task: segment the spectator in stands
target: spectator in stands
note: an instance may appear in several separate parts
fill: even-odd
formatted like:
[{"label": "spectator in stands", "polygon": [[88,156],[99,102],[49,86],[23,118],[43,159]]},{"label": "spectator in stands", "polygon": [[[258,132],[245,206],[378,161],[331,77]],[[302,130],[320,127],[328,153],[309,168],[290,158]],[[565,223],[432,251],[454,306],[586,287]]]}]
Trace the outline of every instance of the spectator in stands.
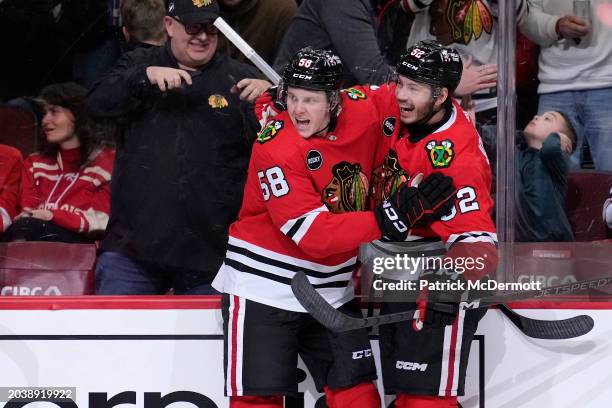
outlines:
[{"label": "spectator in stands", "polygon": [[236,81],[243,90],[243,97],[255,98],[271,85],[267,81],[243,79],[256,77],[257,72],[253,67],[231,60],[217,51],[218,33],[212,22],[219,14],[218,1],[200,2],[189,0],[170,0],[164,20],[169,40],[164,46],[138,50],[124,54],[108,76],[94,88],[89,97],[88,106],[95,117],[117,119],[122,123],[112,188],[111,217],[97,265],[96,284],[98,294],[164,294],[172,287],[175,294],[200,294],[215,293],[210,284],[223,260],[229,225],[234,221],[240,208],[250,151],[258,126],[250,105],[239,100],[239,96],[230,92]]},{"label": "spectator in stands", "polygon": [[41,91],[40,98],[44,112],[39,153],[29,155],[24,162],[21,180],[20,213],[4,236],[6,240],[80,242],[92,242],[106,228],[110,206],[110,182],[115,151],[103,145],[100,134],[84,109],[87,90],[74,83],[60,83],[47,86]]},{"label": "spectator in stands", "polygon": [[16,214],[19,196],[20,183],[23,161],[21,153],[16,149],[10,146],[0,144],[0,234],[7,230]]},{"label": "spectator in stands", "polygon": [[[527,125],[523,131],[517,132],[517,149],[515,155],[516,164],[515,191],[515,236],[517,242],[573,241],[574,237],[566,211],[567,184],[569,157],[576,147],[576,133],[567,115],[558,111],[550,111],[540,115],[536,115]],[[483,142],[490,143],[495,149],[495,138]]]},{"label": "spectator in stands", "polygon": [[[294,0],[220,0],[221,15],[238,33],[263,59],[272,64],[287,29],[296,12],[297,6]],[[243,62],[248,61],[237,48],[229,43],[231,57]]]},{"label": "spectator in stands", "polygon": [[379,84],[388,80],[391,73],[391,68],[384,59],[377,43],[375,15],[370,0],[304,0],[298,9],[295,17],[289,27],[283,40],[274,64],[274,69],[280,73],[292,56],[299,50],[307,46],[311,46],[317,49],[328,49],[339,55],[349,71],[347,80],[345,84],[350,85],[358,83],[365,84]]},{"label": "spectator in stands", "polygon": [[130,51],[137,48],[163,45],[167,38],[164,25],[165,7],[164,0],[121,0],[120,13],[123,24],[122,30],[126,41],[126,51]]},{"label": "spectator in stands", "polygon": [[[450,45],[461,53],[465,62],[462,82],[455,94],[462,96],[471,96],[471,101],[466,100],[464,106],[473,105],[476,115],[476,120],[482,131],[491,132],[491,139],[496,133],[497,113],[497,18],[498,0],[485,0],[462,2],[455,0],[423,0],[419,1],[401,0],[402,8],[410,15],[415,17],[406,45],[410,46],[422,40],[435,39],[445,45]],[[527,0],[516,0],[516,17],[519,28],[526,24],[529,14]],[[493,152],[487,148],[490,159]]]},{"label": "spectator in stands", "polygon": [[[392,70],[382,54],[377,38],[377,25],[372,0],[304,0],[300,5],[294,18],[283,40],[274,64],[274,69],[280,73],[288,61],[298,50],[308,46],[320,49],[329,49],[339,55],[349,69],[345,85],[362,84],[379,84],[389,81]],[[495,86],[497,68],[488,65],[472,70],[468,66],[464,71],[461,82],[455,93],[464,95]]]},{"label": "spectator in stands", "polygon": [[590,9],[586,11],[587,19],[573,15],[573,0],[531,0],[531,13],[537,18],[523,32],[533,41],[542,46],[539,61],[539,111],[560,110],[567,113],[576,129],[578,137],[577,144],[578,148],[571,158],[572,169],[580,168],[582,147],[584,139],[588,142],[595,168],[599,170],[612,170],[612,115],[610,115],[610,102],[612,95],[612,25],[604,18],[610,5],[608,0],[590,0]]}]

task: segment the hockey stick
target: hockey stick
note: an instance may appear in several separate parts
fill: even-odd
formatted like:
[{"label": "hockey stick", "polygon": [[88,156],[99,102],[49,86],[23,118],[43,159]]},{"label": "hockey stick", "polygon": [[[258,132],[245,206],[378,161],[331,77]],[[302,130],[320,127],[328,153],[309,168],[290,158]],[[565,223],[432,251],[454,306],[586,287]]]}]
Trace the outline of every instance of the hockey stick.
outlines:
[{"label": "hockey stick", "polygon": [[[338,311],[331,305],[317,292],[303,272],[298,271],[293,278],[291,285],[294,294],[302,306],[319,322],[331,330],[338,332],[342,332],[414,319],[418,310],[413,310],[364,318],[355,318]],[[465,309],[472,309],[491,306],[525,299],[563,295],[586,289],[593,289],[607,285],[612,282],[612,278],[607,277],[545,288],[540,290],[532,290],[511,292],[504,294],[461,303]]]},{"label": "hockey stick", "polygon": [[529,318],[521,315],[517,313],[508,306],[504,304],[500,304],[497,308],[523,333],[529,337],[541,339],[567,339],[581,336],[591,331],[594,326],[594,320],[589,316],[585,315],[581,315],[561,320],[541,320]]}]

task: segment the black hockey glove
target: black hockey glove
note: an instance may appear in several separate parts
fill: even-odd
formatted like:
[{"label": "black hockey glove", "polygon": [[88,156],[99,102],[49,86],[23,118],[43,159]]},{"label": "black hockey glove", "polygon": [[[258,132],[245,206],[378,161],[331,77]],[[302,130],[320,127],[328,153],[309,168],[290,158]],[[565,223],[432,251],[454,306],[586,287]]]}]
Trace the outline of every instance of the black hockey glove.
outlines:
[{"label": "black hockey glove", "polygon": [[[399,190],[388,199],[374,209],[383,237],[395,241],[405,241],[410,228],[426,225],[449,213],[455,201],[456,190],[453,184],[452,178],[439,173],[433,173],[418,184],[415,183],[409,187],[402,185]],[[418,175],[415,180],[419,180]]]},{"label": "black hockey glove", "polygon": [[428,282],[427,288],[422,289],[417,302],[419,313],[419,317],[413,320],[413,330],[418,331],[425,327],[442,327],[453,324],[459,312],[459,304],[467,290],[467,284],[462,275],[452,271],[441,270],[439,271],[425,271],[420,279]]}]

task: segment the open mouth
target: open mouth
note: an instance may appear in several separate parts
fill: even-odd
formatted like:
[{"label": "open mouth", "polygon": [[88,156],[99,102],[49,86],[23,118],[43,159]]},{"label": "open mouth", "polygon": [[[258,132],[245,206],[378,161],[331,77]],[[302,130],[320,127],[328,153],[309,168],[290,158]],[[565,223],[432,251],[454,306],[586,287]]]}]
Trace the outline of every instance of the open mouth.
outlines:
[{"label": "open mouth", "polygon": [[295,120],[295,124],[298,129],[307,129],[309,126],[310,122],[311,121],[307,119],[301,120],[296,118]]}]

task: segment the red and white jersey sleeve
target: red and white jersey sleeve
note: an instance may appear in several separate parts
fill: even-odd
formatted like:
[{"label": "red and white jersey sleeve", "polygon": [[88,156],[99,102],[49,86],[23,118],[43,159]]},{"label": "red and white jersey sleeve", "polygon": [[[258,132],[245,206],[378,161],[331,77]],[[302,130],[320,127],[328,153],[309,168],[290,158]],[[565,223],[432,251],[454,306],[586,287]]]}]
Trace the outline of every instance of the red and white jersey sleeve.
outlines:
[{"label": "red and white jersey sleeve", "polygon": [[12,224],[12,219],[16,216],[20,186],[20,181],[23,163],[21,154],[17,149],[4,145],[0,145],[0,232],[4,232]]}]

